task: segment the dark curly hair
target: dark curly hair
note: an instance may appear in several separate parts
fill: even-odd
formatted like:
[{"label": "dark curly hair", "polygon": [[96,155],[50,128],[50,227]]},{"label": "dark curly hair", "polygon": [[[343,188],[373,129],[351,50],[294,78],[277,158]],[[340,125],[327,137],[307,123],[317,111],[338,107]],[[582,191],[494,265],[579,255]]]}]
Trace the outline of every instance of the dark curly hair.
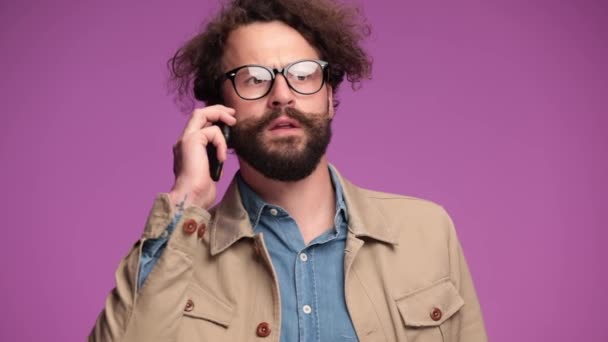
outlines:
[{"label": "dark curly hair", "polygon": [[[328,83],[332,86],[334,95],[345,76],[355,90],[363,79],[371,78],[372,59],[360,45],[363,39],[369,36],[371,30],[359,8],[330,0],[232,0],[224,4],[218,15],[207,23],[205,30],[194,37],[181,47],[168,62],[171,90],[176,93],[176,100],[183,105],[185,98],[193,105],[192,97],[209,105],[223,103],[220,87],[222,79],[221,61],[228,36],[237,27],[255,22],[282,21],[296,30],[320,53],[320,58],[328,62],[330,67]],[[334,107],[339,104],[335,100]]]}]

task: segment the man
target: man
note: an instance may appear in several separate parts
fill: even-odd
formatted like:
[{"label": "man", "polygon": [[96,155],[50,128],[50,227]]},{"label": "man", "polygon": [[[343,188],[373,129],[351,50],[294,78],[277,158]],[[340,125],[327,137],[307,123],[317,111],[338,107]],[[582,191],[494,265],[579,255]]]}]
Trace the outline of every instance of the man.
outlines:
[{"label": "man", "polygon": [[[361,189],[344,180],[324,156],[331,137],[331,121],[335,113],[335,93],[345,75],[353,83],[369,76],[371,64],[359,41],[367,34],[354,9],[326,0],[286,0],[264,1],[236,0],[227,5],[205,30],[185,45],[172,60],[172,71],[182,94],[191,92],[208,107],[194,110],[174,150],[176,181],[171,191],[156,198],[141,239],[123,261],[116,274],[117,283],[88,340],[93,341],[285,341],[486,341],[485,331],[475,291],[451,221],[442,208],[427,201]],[[209,210],[216,198],[215,184],[210,177],[206,146],[215,145],[219,161],[226,159],[227,143],[216,121],[231,127],[230,144],[238,156],[240,169],[220,203]]]}]

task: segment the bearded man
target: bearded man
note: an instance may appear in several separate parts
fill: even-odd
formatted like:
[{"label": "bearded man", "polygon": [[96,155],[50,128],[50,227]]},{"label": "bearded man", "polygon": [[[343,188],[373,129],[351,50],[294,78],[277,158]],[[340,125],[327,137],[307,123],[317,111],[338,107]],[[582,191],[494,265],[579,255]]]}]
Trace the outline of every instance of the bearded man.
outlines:
[{"label": "bearded man", "polygon": [[[370,76],[372,62],[360,44],[369,31],[355,8],[328,0],[235,0],[227,4],[202,32],[190,40],[170,61],[172,74],[182,95],[192,94],[208,106],[194,110],[174,150],[176,179],[172,189],[156,198],[142,237],[119,266],[115,286],[89,337],[90,341],[328,341],[487,341],[476,293],[451,220],[441,207],[424,200],[360,189],[342,178],[325,157],[336,107],[335,94],[344,78],[356,83]],[[240,167],[222,200],[213,208],[217,190],[211,177],[207,147],[214,146],[213,154],[220,162],[226,159],[228,145],[220,126],[230,126],[229,146],[236,152]]]}]

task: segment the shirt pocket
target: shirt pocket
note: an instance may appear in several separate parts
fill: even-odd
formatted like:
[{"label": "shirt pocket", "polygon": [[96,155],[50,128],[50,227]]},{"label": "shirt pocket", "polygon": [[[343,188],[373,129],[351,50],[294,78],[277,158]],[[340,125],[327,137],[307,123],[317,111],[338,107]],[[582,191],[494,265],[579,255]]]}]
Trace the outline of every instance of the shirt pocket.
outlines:
[{"label": "shirt pocket", "polygon": [[190,284],[186,293],[186,302],[184,303],[183,316],[180,332],[180,337],[179,341],[190,341],[194,339],[217,341],[230,339],[231,332],[229,328],[232,322],[235,312],[234,307],[225,301],[220,299],[209,291],[195,284]]},{"label": "shirt pocket", "polygon": [[444,279],[430,286],[416,290],[396,300],[397,307],[403,321],[408,342],[439,342],[446,341],[448,327],[451,323],[450,319],[463,307],[464,301],[453,284],[449,279]]}]

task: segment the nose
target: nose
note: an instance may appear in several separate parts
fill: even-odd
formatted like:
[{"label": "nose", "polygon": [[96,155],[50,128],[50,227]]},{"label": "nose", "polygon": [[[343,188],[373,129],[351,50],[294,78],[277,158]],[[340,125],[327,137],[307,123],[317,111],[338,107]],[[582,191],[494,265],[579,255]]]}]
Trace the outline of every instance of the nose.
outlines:
[{"label": "nose", "polygon": [[272,88],[268,96],[268,106],[272,109],[287,107],[293,107],[295,104],[295,94],[289,86],[285,78],[282,74],[277,74],[277,75]]}]

